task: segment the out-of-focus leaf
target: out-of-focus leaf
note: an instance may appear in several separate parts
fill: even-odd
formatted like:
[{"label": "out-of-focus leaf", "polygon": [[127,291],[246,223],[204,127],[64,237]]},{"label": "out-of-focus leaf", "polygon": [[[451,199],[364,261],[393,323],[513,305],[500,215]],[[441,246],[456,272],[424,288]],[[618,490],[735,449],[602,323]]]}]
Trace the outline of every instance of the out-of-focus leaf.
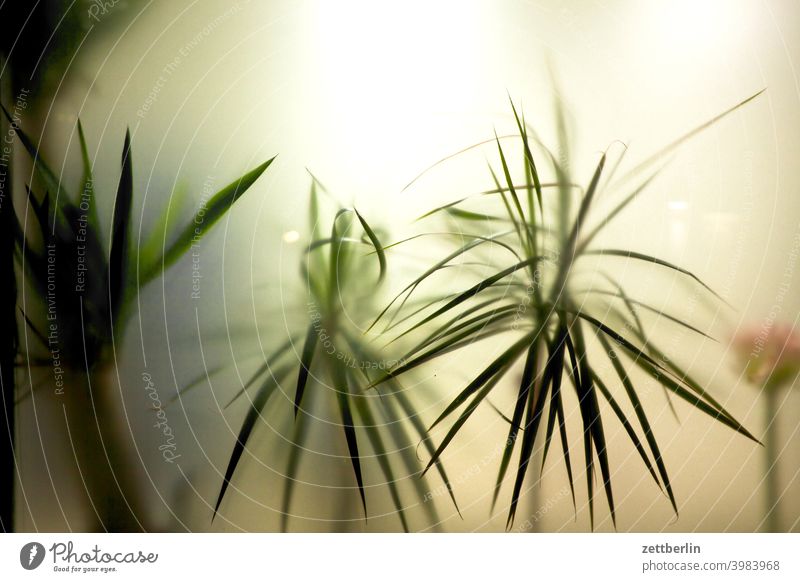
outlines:
[{"label": "out-of-focus leaf", "polygon": [[310,372],[317,345],[317,332],[313,322],[308,328],[302,352],[297,382],[294,404],[294,415],[297,417],[305,390]]},{"label": "out-of-focus leaf", "polygon": [[168,248],[160,259],[153,264],[143,266],[142,273],[139,286],[143,286],[169,267],[188,251],[191,245],[209,232],[214,225],[230,208],[254,183],[274,161],[273,157],[218,192],[208,200]]},{"label": "out-of-focus leaf", "polygon": [[251,402],[246,416],[242,424],[231,454],[221,488],[214,509],[214,518],[217,513],[239,463],[247,443],[253,431],[257,421],[262,418],[261,414],[265,406],[280,384],[290,373],[291,366],[286,366],[275,374],[269,374]]},{"label": "out-of-focus leaf", "polygon": [[109,292],[112,323],[119,326],[118,317],[127,291],[126,287],[129,271],[129,262],[130,245],[129,236],[132,206],[133,192],[132,159],[130,137],[130,132],[126,131],[122,160],[122,171],[117,190],[112,220],[111,243],[108,267],[109,273]]}]

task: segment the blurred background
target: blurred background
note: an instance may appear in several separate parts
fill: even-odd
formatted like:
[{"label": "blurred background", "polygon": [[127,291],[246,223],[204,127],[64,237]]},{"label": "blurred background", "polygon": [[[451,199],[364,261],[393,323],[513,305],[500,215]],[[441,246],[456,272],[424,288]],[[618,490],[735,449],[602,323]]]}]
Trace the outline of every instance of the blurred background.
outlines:
[{"label": "blurred background", "polygon": [[[766,429],[759,389],[748,383],[729,342],[738,329],[797,323],[800,306],[796,268],[800,244],[800,89],[795,69],[800,53],[800,5],[790,0],[555,1],[311,1],[124,1],[51,3],[49,60],[31,64],[14,84],[34,94],[21,123],[69,180],[81,177],[75,121],[83,123],[95,172],[101,216],[110,216],[125,128],[133,137],[136,227],[146,231],[176,189],[187,188],[196,206],[209,183],[215,190],[276,153],[278,160],[202,245],[200,300],[192,300],[192,263],[184,260],[144,292],[117,359],[123,377],[132,379],[124,398],[128,427],[145,470],[151,518],[164,530],[276,530],[285,450],[279,430],[267,425],[255,436],[220,515],[211,523],[212,509],[245,407],[222,409],[304,306],[298,237],[307,234],[308,169],[343,203],[355,205],[394,241],[408,234],[413,219],[432,207],[492,187],[485,161],[493,152],[480,149],[440,165],[403,190],[424,168],[470,144],[515,131],[509,94],[546,142],[554,143],[553,99],[559,96],[567,106],[574,176],[588,183],[598,154],[619,139],[629,146],[623,167],[632,167],[672,140],[763,88],[767,91],[748,106],[683,145],[643,198],[632,205],[605,236],[607,242],[653,254],[694,271],[736,309],[709,307],[675,277],[640,268],[624,272],[625,281],[700,322],[719,342],[703,342],[671,326],[660,330],[671,357],[685,365],[758,438]],[[619,531],[759,531],[764,515],[763,449],[679,403],[675,420],[659,387],[642,394],[671,475],[680,511],[679,518],[647,475],[621,427],[608,423]],[[81,491],[80,479],[63,471],[68,462],[48,439],[47,420],[58,408],[44,398],[19,405],[18,452],[26,495],[17,497],[19,530],[81,530],[81,508],[70,502]],[[462,520],[444,495],[435,495],[446,531],[503,531],[506,517],[503,503],[490,515],[491,491],[507,426],[490,407],[482,407],[444,457],[462,508]],[[292,529],[380,531],[399,528],[385,494],[375,488],[375,517],[363,523],[356,491],[342,488],[350,470],[335,458],[312,455],[301,475]],[[578,513],[573,510],[564,469],[554,454],[544,467],[540,489],[530,480],[517,528],[533,531],[586,531],[589,527],[585,488],[577,480]],[[778,434],[782,530],[800,531],[800,391],[781,392]],[[455,355],[437,370],[425,420],[433,421],[451,396],[493,353],[490,345]],[[204,371],[223,367],[166,409],[181,462],[165,464],[140,375],[150,373],[164,403]],[[391,287],[400,289],[419,268],[421,257],[399,254]],[[595,529],[614,530],[601,503]]]}]

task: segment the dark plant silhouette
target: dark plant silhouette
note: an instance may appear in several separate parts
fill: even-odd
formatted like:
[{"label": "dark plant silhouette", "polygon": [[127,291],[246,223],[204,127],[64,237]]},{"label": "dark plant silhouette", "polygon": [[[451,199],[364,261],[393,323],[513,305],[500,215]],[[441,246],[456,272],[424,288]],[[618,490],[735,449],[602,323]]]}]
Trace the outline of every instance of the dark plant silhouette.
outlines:
[{"label": "dark plant silhouette", "polygon": [[[133,164],[130,135],[125,135],[119,179],[110,227],[110,241],[103,241],[104,228],[97,214],[92,169],[81,123],[78,127],[83,173],[78,196],[70,193],[42,158],[29,136],[16,125],[7,111],[2,110],[33,161],[36,184],[27,187],[27,206],[32,216],[26,221],[13,216],[13,233],[25,287],[20,291],[35,299],[23,302],[20,313],[37,346],[23,353],[26,365],[51,367],[64,371],[56,379],[56,393],[64,396],[65,424],[62,428],[75,444],[75,462],[83,477],[98,530],[119,531],[150,530],[135,461],[130,452],[130,442],[121,431],[116,387],[123,391],[127,382],[116,373],[116,354],[125,323],[140,288],[160,275],[209,230],[270,165],[271,159],[219,191],[203,205],[201,221],[193,220],[171,233],[167,228],[175,222],[164,218],[151,235],[163,244],[146,244],[137,252],[130,235],[133,199]],[[41,187],[43,195],[34,192]]]}]

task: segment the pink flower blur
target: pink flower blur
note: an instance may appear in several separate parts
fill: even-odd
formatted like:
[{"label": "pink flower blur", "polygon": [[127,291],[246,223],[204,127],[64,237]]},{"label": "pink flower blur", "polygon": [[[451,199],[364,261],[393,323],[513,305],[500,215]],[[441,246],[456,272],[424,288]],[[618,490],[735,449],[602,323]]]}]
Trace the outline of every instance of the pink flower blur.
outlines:
[{"label": "pink flower blur", "polygon": [[756,385],[774,387],[792,382],[800,371],[800,331],[787,323],[777,323],[773,326],[762,325],[748,327],[735,334],[732,345],[740,360],[744,365],[744,371],[747,378]]}]

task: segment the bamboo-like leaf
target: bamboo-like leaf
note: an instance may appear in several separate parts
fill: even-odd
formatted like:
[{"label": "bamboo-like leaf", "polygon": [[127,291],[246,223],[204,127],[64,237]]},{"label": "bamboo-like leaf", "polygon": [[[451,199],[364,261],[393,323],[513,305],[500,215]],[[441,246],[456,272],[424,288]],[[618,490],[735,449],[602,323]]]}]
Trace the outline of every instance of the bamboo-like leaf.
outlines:
[{"label": "bamboo-like leaf", "polygon": [[215,505],[213,517],[215,517],[230,484],[232,478],[240,461],[246,445],[252,433],[256,423],[261,416],[263,409],[280,384],[288,375],[291,368],[287,366],[277,375],[269,374],[260,388],[251,403],[238,435],[231,454],[221,488]]},{"label": "bamboo-like leaf", "polygon": [[488,382],[501,370],[512,364],[536,337],[539,332],[537,331],[526,335],[520,339],[507,349],[479,374],[446,408],[434,422],[429,429],[430,431],[443,420],[462,405],[469,397],[481,388]]},{"label": "bamboo-like leaf", "polygon": [[386,271],[386,262],[387,264],[385,253],[382,245],[379,239],[367,222],[358,211],[353,209],[365,232],[376,251],[379,263],[380,269],[378,280],[379,284],[384,279]]},{"label": "bamboo-like leaf", "polygon": [[507,193],[511,194],[511,189],[514,188],[513,184],[507,184],[504,188],[501,184],[490,163],[488,169],[499,194],[509,220],[514,226],[521,248],[525,249],[525,237],[523,229],[525,228],[525,222],[523,218],[522,222],[519,217],[512,208],[505,194]]},{"label": "bamboo-like leaf", "polygon": [[453,218],[464,221],[479,222],[506,222],[504,218],[487,214],[465,210],[456,207],[446,208],[446,213]]},{"label": "bamboo-like leaf", "polygon": [[745,99],[718,115],[696,127],[675,140],[630,170],[620,181],[636,174],[673,151],[685,141],[698,134],[717,123],[719,121],[758,97],[767,89],[765,88]]},{"label": "bamboo-like leaf", "polygon": [[495,237],[488,237],[478,236],[469,242],[439,261],[410,283],[399,293],[394,297],[375,319],[366,331],[370,331],[386,314],[393,305],[405,294],[409,295],[417,286],[430,276],[449,264],[451,261],[478,246],[488,242],[495,243],[508,250],[518,258],[520,257],[513,249],[504,243],[497,241]]},{"label": "bamboo-like leaf", "polygon": [[294,427],[292,445],[289,455],[284,483],[281,510],[281,523],[280,528],[282,532],[287,532],[292,498],[300,461],[305,446],[305,442],[310,432],[310,428],[308,420],[308,415],[301,413],[294,423]]},{"label": "bamboo-like leaf", "polygon": [[[393,392],[392,398],[396,400],[402,408],[406,418],[411,424],[429,455],[433,456],[435,453],[435,448],[431,440],[430,435],[426,429],[422,421],[401,388]],[[443,463],[438,458],[434,463],[439,474],[444,483],[453,504],[460,517],[461,514],[450,479],[447,474]]]},{"label": "bamboo-like leaf", "polygon": [[[287,353],[295,344],[299,339],[299,335],[290,335],[289,339],[281,345],[267,357],[266,361],[250,376],[250,378],[234,396],[229,401],[223,408],[228,408],[243,395],[248,391],[250,387],[256,383],[265,373],[271,373],[272,367],[279,363],[283,355]],[[194,381],[201,382],[206,377],[202,375]],[[222,365],[210,373],[213,374],[224,367]],[[189,389],[183,388],[181,394]]]},{"label": "bamboo-like leaf", "polygon": [[[39,149],[35,146],[30,138],[15,121],[4,106],[0,105],[0,108],[8,120],[14,132],[20,140],[26,150],[33,161],[35,173],[41,180],[46,191],[51,193],[57,201],[61,201],[61,196],[65,189],[63,188],[59,179],[40,154]],[[68,200],[71,197],[65,194]]]},{"label": "bamboo-like leaf", "polygon": [[579,208],[578,214],[572,227],[569,238],[570,250],[569,255],[574,254],[579,234],[585,223],[587,216],[595,195],[605,164],[607,158],[605,153],[603,153],[593,175]]},{"label": "bamboo-like leaf", "polygon": [[32,207],[39,226],[40,231],[44,240],[47,241],[53,239],[53,228],[51,228],[50,209],[50,197],[49,192],[45,194],[40,205],[29,187],[27,188],[28,200]]},{"label": "bamboo-like leaf", "polygon": [[133,195],[132,157],[131,151],[130,132],[126,130],[122,160],[122,171],[117,190],[112,218],[111,243],[108,267],[109,275],[109,293],[112,321],[115,325],[119,325],[118,318],[127,291],[128,267],[130,248],[129,236]]},{"label": "bamboo-like leaf", "polygon": [[177,222],[189,205],[188,195],[189,191],[185,185],[179,185],[173,192],[160,214],[156,222],[152,227],[149,234],[139,248],[139,263],[143,265],[155,265],[164,251],[166,242]]},{"label": "bamboo-like leaf", "polygon": [[587,289],[586,294],[605,295],[622,299],[636,320],[639,331],[643,334],[643,328],[635,310],[631,311],[634,306],[639,306],[646,310],[672,322],[707,339],[717,342],[716,339],[691,324],[660,309],[643,302],[629,298],[621,293],[595,289]]},{"label": "bamboo-like leaf", "polygon": [[613,249],[598,249],[585,252],[589,255],[596,255],[613,256],[626,258],[630,258],[659,265],[690,277],[718,299],[727,305],[729,305],[724,299],[695,275],[689,271],[666,261],[645,254],[632,251]]},{"label": "bamboo-like leaf", "polygon": [[545,438],[542,456],[542,461],[540,469],[540,473],[543,473],[547,457],[551,444],[558,413],[557,412],[556,399],[560,391],[556,391],[551,388],[550,395],[550,399],[548,409],[548,418],[545,433]]},{"label": "bamboo-like leaf", "polygon": [[550,348],[548,360],[545,365],[544,374],[540,384],[528,396],[528,403],[518,470],[516,476],[506,527],[508,530],[513,524],[522,488],[534,449],[535,441],[548,392],[556,384],[560,387],[564,357],[566,329],[562,326]]},{"label": "bamboo-like leaf", "polygon": [[494,375],[487,380],[448,431],[444,438],[434,453],[423,472],[423,476],[435,463],[439,461],[441,455],[465,423],[474,412],[480,404],[502,378],[513,363],[513,360],[507,362],[496,371]]},{"label": "bamboo-like leaf", "polygon": [[[391,391],[391,398],[381,398],[380,401],[385,411],[392,417],[388,424],[397,427],[398,432],[405,434],[405,429],[394,411],[394,403],[397,402],[405,415],[403,419],[409,422],[429,454],[433,455],[435,450],[429,434],[418,413],[406,395],[402,386],[397,381],[391,381],[389,385]],[[437,460],[435,464],[438,472],[444,483],[455,508],[457,512],[461,515],[452,486],[443,464]],[[348,338],[348,343],[353,351],[363,361],[376,361],[376,357],[366,352],[363,343],[356,341],[352,338]],[[411,473],[419,473],[421,478],[421,471],[414,456],[414,463],[408,458],[404,459]],[[364,369],[361,370],[367,382],[369,382],[369,378]],[[415,479],[416,485],[419,489],[421,483],[421,479]],[[435,513],[434,509],[428,511]]]},{"label": "bamboo-like leaf", "polygon": [[[584,425],[585,435],[588,440],[585,451],[589,458],[587,462],[587,475],[591,472],[592,464],[591,459],[593,446],[598,458],[612,521],[616,528],[616,516],[605,437],[598,403],[591,373],[591,370],[579,321],[571,328],[571,335],[574,339],[581,379],[580,384],[579,399]],[[590,492],[590,514],[593,512]],[[593,516],[591,520],[593,528]]]},{"label": "bamboo-like leaf", "polygon": [[[509,94],[509,99],[518,129],[523,143],[525,160],[527,169],[530,173],[533,183],[539,207],[543,212],[543,203],[542,186],[533,155],[531,151],[526,129],[524,123],[518,114],[512,99]],[[532,223],[535,216],[533,201],[529,199],[529,213]],[[536,253],[534,248],[534,254]]]},{"label": "bamboo-like leaf", "polygon": [[[426,338],[406,354],[403,359],[407,360],[418,352],[436,342],[452,336],[458,332],[469,328],[471,333],[484,330],[488,327],[503,320],[507,319],[518,313],[518,305],[505,305],[490,310],[468,319],[464,319],[468,314],[461,314],[441,328]],[[460,321],[460,323],[453,325],[456,321]]]},{"label": "bamboo-like leaf", "polygon": [[484,140],[462,149],[442,158],[422,171],[401,190],[402,193],[409,188],[423,176],[433,169],[444,163],[465,153],[489,144],[493,143],[498,139],[518,138],[518,136],[514,134],[510,134]]},{"label": "bamboo-like leaf", "polygon": [[422,320],[419,325],[423,325],[445,313],[498,282],[504,279],[510,275],[520,270],[535,265],[544,258],[536,256],[520,262],[500,271],[461,293],[442,307],[438,309],[433,313]]},{"label": "bamboo-like leaf", "polygon": [[176,394],[167,401],[167,405],[170,405],[179,399],[183,397],[189,392],[195,388],[203,384],[204,381],[210,380],[211,376],[212,377],[227,367],[223,364],[215,367],[208,371],[205,370],[196,376],[186,384],[180,387]]},{"label": "bamboo-like leaf", "polygon": [[[566,431],[566,422],[560,390],[553,390],[550,398],[555,400],[556,412],[559,428],[565,466],[567,473],[575,515],[577,516],[577,506],[575,496],[574,483],[569,450],[569,444]],[[577,384],[580,380],[580,374],[574,347],[571,342],[569,335],[566,335],[566,342],[567,352],[570,358],[571,370],[571,378],[576,388],[577,394]]]},{"label": "bamboo-like leaf", "polygon": [[730,414],[723,408],[712,405],[705,401],[697,394],[688,390],[649,362],[643,358],[633,358],[634,363],[643,369],[650,376],[684,400],[707,415],[746,437],[755,442],[761,444],[759,440],[748,431],[737,421],[728,415]]},{"label": "bamboo-like leaf", "polygon": [[340,364],[334,361],[329,367],[334,384],[334,388],[337,393],[337,400],[350,458],[366,518],[367,514],[367,510],[360,458],[356,433],[350,405],[350,391],[345,373]]},{"label": "bamboo-like leaf", "polygon": [[657,176],[661,169],[654,172],[637,187],[616,206],[609,212],[604,215],[602,221],[583,238],[576,251],[577,256],[584,253],[587,247],[602,230],[637,197],[641,194]]},{"label": "bamboo-like leaf", "polygon": [[[346,233],[350,230],[351,224],[349,219],[350,209],[340,209],[336,214],[333,220],[331,230],[331,237],[332,241],[329,254],[329,273],[328,286],[331,292],[328,294],[331,310],[337,305],[341,306],[342,300],[342,291],[345,287],[348,276],[348,270],[350,266],[348,245],[343,242],[346,238]],[[342,219],[348,220],[340,233],[338,223]]]},{"label": "bamboo-like leaf", "polygon": [[519,222],[521,230],[525,232],[525,238],[520,240],[521,246],[526,249],[526,243],[529,254],[533,254],[532,245],[532,235],[529,226],[529,222],[524,213],[511,177],[509,168],[501,145],[499,139],[497,139],[497,145],[504,177],[512,200],[515,208],[519,216]]},{"label": "bamboo-like leaf", "polygon": [[663,488],[646,452],[635,430],[628,420],[620,406],[617,402],[613,395],[597,374],[593,372],[593,377],[594,383],[609,404],[628,435],[631,441],[639,454],[649,473],[658,487],[663,490]]},{"label": "bamboo-like leaf", "polygon": [[[631,315],[635,324],[637,334],[640,339],[645,345],[649,344],[642,322],[635,307],[622,286],[610,276],[604,273],[605,278],[618,289],[619,295],[625,304],[627,309]],[[677,422],[680,421],[669,392],[666,388],[662,386],[663,392],[670,410]]]},{"label": "bamboo-like leaf", "polygon": [[537,367],[538,350],[539,342],[534,340],[530,345],[526,359],[515,405],[509,424],[509,430],[502,456],[491,504],[491,511],[493,512],[516,442],[518,433],[520,429],[525,408],[531,388],[538,375],[536,371]]},{"label": "bamboo-like leaf", "polygon": [[81,192],[79,192],[79,198],[78,205],[82,202],[84,198],[88,198],[89,208],[87,212],[87,221],[93,231],[100,232],[100,226],[97,211],[97,206],[95,197],[93,173],[91,161],[89,157],[88,150],[83,128],[80,119],[77,124],[83,169],[83,174],[81,180]]},{"label": "bamboo-like leaf", "polygon": [[294,414],[296,418],[300,410],[300,407],[307,383],[316,349],[318,341],[318,337],[314,322],[308,327],[302,352],[296,388],[294,403]]},{"label": "bamboo-like leaf", "polygon": [[[154,264],[145,266],[140,279],[140,286],[144,285],[173,264],[200,238],[209,232],[214,225],[230,208],[255,182],[271,164],[276,159],[273,157],[218,192],[207,201],[202,208],[180,233],[158,261]],[[202,225],[201,229],[197,225]]]},{"label": "bamboo-like leaf", "polygon": [[396,479],[389,460],[384,443],[376,424],[374,416],[364,396],[354,396],[353,399],[356,409],[363,420],[363,430],[371,444],[376,459],[385,479],[394,505],[404,531],[409,533],[409,528],[403,504],[400,497]]},{"label": "bamboo-like leaf", "polygon": [[670,375],[675,376],[674,372],[668,371],[651,357],[619,334],[592,317],[584,313],[577,313],[578,317],[590,323],[602,331],[621,346],[633,356],[633,360],[639,365],[644,367],[661,382],[667,381],[666,387],[689,402],[693,404],[714,418],[754,441],[760,442],[748,431],[718,402],[709,394],[698,385],[688,385],[694,395],[679,384],[684,379],[675,377],[675,380]]}]

